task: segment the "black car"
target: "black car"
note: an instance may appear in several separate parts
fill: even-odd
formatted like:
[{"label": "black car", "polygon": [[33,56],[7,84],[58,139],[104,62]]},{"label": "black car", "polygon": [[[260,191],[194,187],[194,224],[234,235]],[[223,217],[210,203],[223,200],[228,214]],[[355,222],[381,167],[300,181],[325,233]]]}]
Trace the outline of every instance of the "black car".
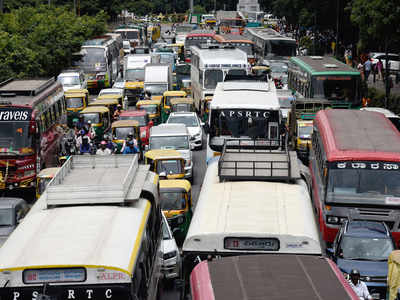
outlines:
[{"label": "black car", "polygon": [[333,244],[333,248],[328,250],[328,252],[339,268],[344,274],[346,278],[352,269],[358,269],[361,276],[361,280],[365,282],[373,299],[386,299],[387,279],[388,268],[387,261],[390,253],[395,249],[395,245],[389,229],[385,223],[376,221],[363,221],[347,220],[342,225]]}]

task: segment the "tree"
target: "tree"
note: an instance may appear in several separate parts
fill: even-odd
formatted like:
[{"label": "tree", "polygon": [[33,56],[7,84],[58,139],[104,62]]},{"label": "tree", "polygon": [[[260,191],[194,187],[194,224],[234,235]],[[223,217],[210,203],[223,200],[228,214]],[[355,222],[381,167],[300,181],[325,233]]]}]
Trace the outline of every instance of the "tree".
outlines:
[{"label": "tree", "polygon": [[207,13],[204,7],[198,4],[196,5],[194,5],[193,10],[193,12],[199,14],[203,14]]}]

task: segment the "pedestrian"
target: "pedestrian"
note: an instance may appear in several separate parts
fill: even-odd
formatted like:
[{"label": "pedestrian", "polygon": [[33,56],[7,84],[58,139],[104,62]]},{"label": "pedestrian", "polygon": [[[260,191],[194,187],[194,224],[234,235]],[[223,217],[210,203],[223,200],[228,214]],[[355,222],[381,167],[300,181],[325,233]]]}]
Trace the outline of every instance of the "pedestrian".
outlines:
[{"label": "pedestrian", "polygon": [[383,82],[383,61],[382,63],[381,58],[379,58],[377,63],[376,64],[376,71],[378,75],[378,80],[382,80]]},{"label": "pedestrian", "polygon": [[101,156],[107,155],[111,155],[112,153],[112,152],[108,147],[107,149],[107,145],[106,141],[103,140],[100,144],[100,148],[96,151],[96,155],[103,155]]},{"label": "pedestrian", "polygon": [[361,64],[361,60],[359,60],[357,66],[357,70],[360,72],[362,80],[364,81],[364,67],[362,63]]},{"label": "pedestrian", "polygon": [[368,56],[367,59],[364,64],[364,74],[365,78],[364,78],[367,83],[368,81],[368,80],[370,73],[372,69],[372,63]]},{"label": "pedestrian", "polygon": [[365,283],[360,280],[360,274],[358,270],[356,269],[352,269],[350,273],[350,279],[349,283],[352,288],[356,294],[360,299],[361,300],[372,300],[372,298]]}]

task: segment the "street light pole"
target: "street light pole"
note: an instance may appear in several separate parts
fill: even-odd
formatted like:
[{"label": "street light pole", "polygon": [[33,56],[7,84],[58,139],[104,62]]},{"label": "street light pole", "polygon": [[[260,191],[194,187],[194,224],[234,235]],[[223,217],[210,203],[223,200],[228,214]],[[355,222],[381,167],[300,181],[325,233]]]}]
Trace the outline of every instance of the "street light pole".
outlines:
[{"label": "street light pole", "polygon": [[338,54],[338,48],[339,32],[339,22],[340,4],[339,0],[337,0],[337,8],[336,25],[336,31],[335,48],[334,54],[337,58]]}]

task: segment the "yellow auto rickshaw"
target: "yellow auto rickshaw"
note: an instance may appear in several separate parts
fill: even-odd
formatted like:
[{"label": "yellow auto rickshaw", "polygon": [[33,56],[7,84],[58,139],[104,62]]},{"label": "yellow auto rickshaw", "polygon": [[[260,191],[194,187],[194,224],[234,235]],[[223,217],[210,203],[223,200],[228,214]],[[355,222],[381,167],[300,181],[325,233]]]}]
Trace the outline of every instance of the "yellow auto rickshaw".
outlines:
[{"label": "yellow auto rickshaw", "polygon": [[185,161],[182,155],[179,151],[172,149],[163,149],[161,150],[150,150],[145,153],[145,164],[150,164],[150,170],[158,174],[160,178],[171,179],[183,179],[185,175]]},{"label": "yellow auto rickshaw", "polygon": [[137,102],[144,93],[144,82],[132,82],[128,81],[126,82],[125,83],[125,91],[124,93],[127,100],[127,106],[136,106]]},{"label": "yellow auto rickshaw", "polygon": [[89,104],[89,107],[96,106],[101,106],[106,107],[109,109],[111,117],[113,116],[117,108],[118,103],[119,104],[117,99],[111,98],[99,98]]},{"label": "yellow auto rickshaw", "polygon": [[116,153],[121,153],[122,148],[129,134],[132,133],[138,144],[139,149],[141,149],[141,145],[140,132],[139,122],[136,120],[120,120],[113,122],[111,126],[112,128],[112,132],[113,142],[117,144],[117,149]]},{"label": "yellow auto rickshaw", "polygon": [[193,112],[194,110],[194,102],[192,98],[173,98],[171,99],[170,100],[171,112]]},{"label": "yellow auto rickshaw", "polygon": [[73,127],[74,121],[75,120],[77,121],[79,116],[79,112],[86,108],[88,104],[88,96],[89,95],[84,92],[88,90],[74,90],[73,92],[69,91],[65,92],[65,96],[67,115],[67,125],[71,128]]},{"label": "yellow auto rickshaw", "polygon": [[400,285],[400,250],[395,250],[393,251],[392,251],[388,258],[388,264],[387,285],[387,293],[389,297],[386,297],[386,299],[391,300],[399,299],[397,297],[399,291]]},{"label": "yellow auto rickshaw", "polygon": [[70,89],[67,91],[63,93],[65,94],[82,93],[84,93],[85,94],[86,102],[89,102],[89,91],[86,89]]},{"label": "yellow auto rickshaw", "polygon": [[206,122],[208,119],[211,103],[213,97],[211,96],[206,96],[203,100],[202,102],[200,115],[201,115],[203,122]]},{"label": "yellow auto rickshaw", "polygon": [[136,107],[138,109],[142,109],[146,111],[148,115],[149,119],[149,121],[153,121],[154,125],[159,125],[161,121],[161,100],[141,100],[137,102]]},{"label": "yellow auto rickshaw", "polygon": [[100,139],[109,131],[111,124],[111,119],[110,112],[108,108],[104,106],[89,106],[80,112],[80,115],[82,115],[84,119],[85,124],[86,123],[90,120],[91,124],[95,131],[97,137]]},{"label": "yellow auto rickshaw", "polygon": [[175,180],[159,180],[160,201],[162,210],[167,219],[178,245],[182,244],[185,238],[192,218],[192,204],[191,185],[189,181],[184,179],[179,179]]},{"label": "yellow auto rickshaw", "polygon": [[166,121],[168,118],[170,111],[171,107],[170,106],[170,99],[175,98],[185,98],[187,95],[188,94],[184,91],[166,91],[165,93],[164,91],[162,105],[163,105],[162,110],[162,122],[166,122]]},{"label": "yellow auto rickshaw", "polygon": [[42,169],[39,173],[36,178],[36,197],[38,200],[41,195],[42,195],[50,181],[52,180],[60,168],[58,167],[51,167],[53,168],[48,168]]},{"label": "yellow auto rickshaw", "polygon": [[95,100],[116,100],[122,107],[123,105],[123,95],[121,94],[104,94],[100,96]]}]

